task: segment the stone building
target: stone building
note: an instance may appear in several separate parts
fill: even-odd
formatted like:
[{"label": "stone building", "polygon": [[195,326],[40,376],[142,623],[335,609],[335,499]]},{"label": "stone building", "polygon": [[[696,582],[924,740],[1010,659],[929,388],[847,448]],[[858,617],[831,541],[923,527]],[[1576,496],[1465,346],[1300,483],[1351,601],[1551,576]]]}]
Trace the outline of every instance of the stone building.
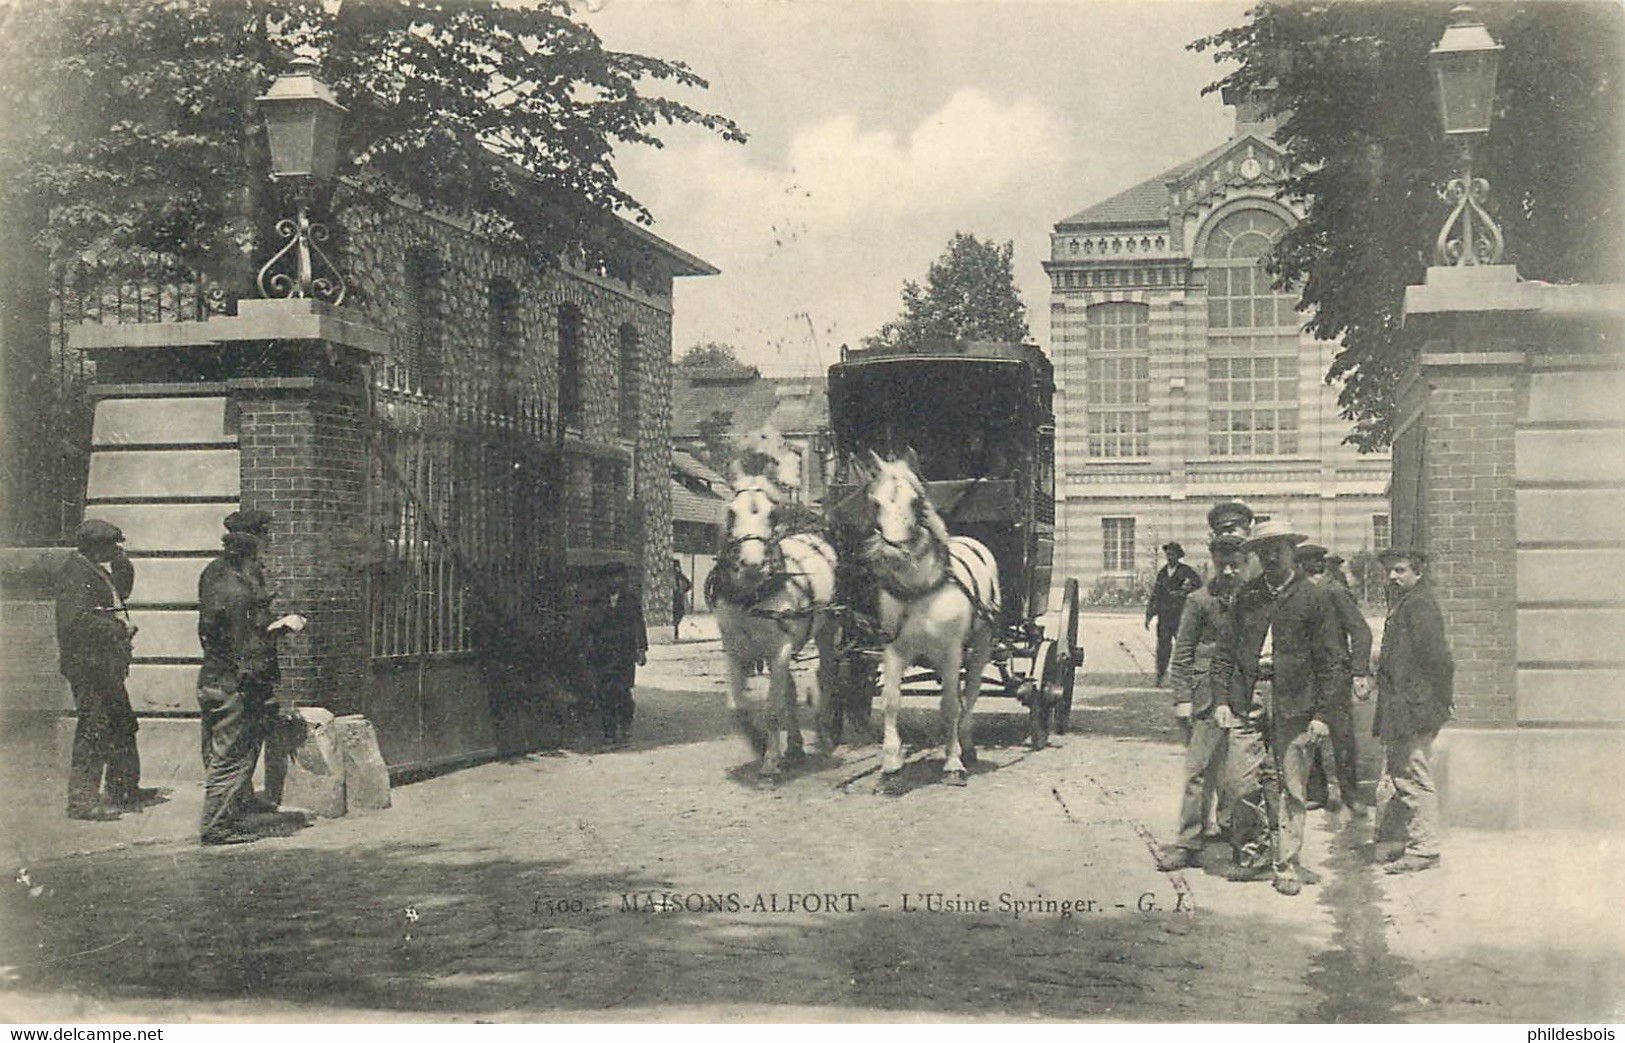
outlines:
[{"label": "stone building", "polygon": [[237,507],[268,509],[275,519],[268,561],[284,608],[310,615],[313,625],[283,648],[284,685],[299,701],[371,717],[392,767],[427,767],[544,742],[547,721],[580,685],[581,609],[597,566],[623,561],[641,578],[649,623],[669,622],[672,542],[669,440],[673,279],[717,270],[631,223],[611,222],[597,241],[552,264],[501,248],[456,221],[399,205],[344,212],[341,258],[351,293],[339,308],[304,300],[241,300],[232,314],[132,314],[104,288],[60,298],[54,313],[69,350],[92,359],[95,408],[84,514],[120,524],[139,575],[131,606],[139,630],[129,688],[139,711],[169,718],[195,708],[197,573],[220,545],[221,519]]},{"label": "stone building", "polygon": [[1303,333],[1294,294],[1276,292],[1259,260],[1300,215],[1275,197],[1285,174],[1284,159],[1254,101],[1238,104],[1234,134],[1214,148],[1056,223],[1051,236],[1051,353],[1056,375],[1058,500],[1056,576],[1077,576],[1085,589],[1133,586],[1160,563],[1160,545],[1178,539],[1188,550],[1206,543],[1205,512],[1215,500],[1240,497],[1262,513],[1288,516],[1321,543],[1346,555],[1389,542],[1388,455],[1362,455],[1343,443],[1349,426],[1339,415],[1335,390],[1323,384],[1336,347]]}]

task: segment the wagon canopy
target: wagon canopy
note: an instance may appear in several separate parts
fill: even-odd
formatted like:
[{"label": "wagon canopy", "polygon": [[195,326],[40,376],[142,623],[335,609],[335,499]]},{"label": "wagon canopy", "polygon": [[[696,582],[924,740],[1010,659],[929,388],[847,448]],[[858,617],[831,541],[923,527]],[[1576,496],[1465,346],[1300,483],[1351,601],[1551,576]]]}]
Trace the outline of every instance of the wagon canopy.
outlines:
[{"label": "wagon canopy", "polygon": [[889,458],[913,447],[919,457],[922,477],[928,481],[1005,476],[1032,456],[1036,428],[1051,424],[1052,369],[1048,360],[1036,346],[977,342],[911,350],[870,349],[851,353],[829,371],[831,425],[838,453],[862,455],[871,450]]}]

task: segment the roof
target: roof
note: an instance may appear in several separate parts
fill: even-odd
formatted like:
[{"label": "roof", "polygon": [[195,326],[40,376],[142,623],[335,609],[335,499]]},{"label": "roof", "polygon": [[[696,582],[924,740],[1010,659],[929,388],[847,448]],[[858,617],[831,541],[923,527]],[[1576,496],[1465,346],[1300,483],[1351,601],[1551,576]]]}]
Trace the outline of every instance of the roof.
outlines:
[{"label": "roof", "polygon": [[827,392],[822,378],[768,378],[757,375],[718,380],[704,374],[692,376],[674,369],[671,431],[674,438],[690,438],[699,436],[701,423],[717,413],[729,414],[731,431],[739,433],[769,426],[786,436],[811,433],[827,426],[828,418]]},{"label": "roof", "polygon": [[670,483],[672,522],[684,522],[718,526],[722,524],[727,504],[719,497],[707,497],[694,492],[673,479]]},{"label": "roof", "polygon": [[682,476],[707,485],[713,488],[726,488],[729,484],[726,478],[704,463],[691,453],[674,447],[672,453],[672,469]]},{"label": "roof", "polygon": [[1169,216],[1169,183],[1210,162],[1235,144],[1235,139],[1230,139],[1220,145],[1089,207],[1057,223],[1056,230],[1061,231],[1077,226],[1122,225],[1139,225],[1166,223]]},{"label": "roof", "polygon": [[720,274],[720,270],[697,256],[684,250],[637,224],[617,215],[616,220],[619,233],[661,254],[669,261],[672,274],[676,276],[711,276]]}]

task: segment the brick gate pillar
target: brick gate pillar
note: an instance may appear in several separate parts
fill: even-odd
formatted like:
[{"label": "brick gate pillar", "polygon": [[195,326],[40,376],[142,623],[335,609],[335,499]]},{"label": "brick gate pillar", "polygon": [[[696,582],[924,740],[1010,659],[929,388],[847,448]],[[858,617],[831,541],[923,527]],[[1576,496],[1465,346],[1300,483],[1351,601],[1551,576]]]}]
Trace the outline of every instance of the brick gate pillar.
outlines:
[{"label": "brick gate pillar", "polygon": [[346,310],[303,300],[241,300],[238,314],[194,322],[80,326],[69,342],[95,359],[97,400],[86,514],[120,524],[138,576],[130,607],[138,632],[129,686],[138,713],[152,718],[141,730],[144,760],[178,742],[180,777],[196,776],[195,724],[183,726],[184,740],[166,740],[165,726],[196,709],[193,689],[201,653],[196,636],[197,573],[220,548],[223,518],[235,509],[262,508],[273,516],[266,568],[278,597],[272,608],[309,617],[309,629],[282,641],[283,690],[302,705],[320,705],[339,713],[364,712],[367,675],[366,594],[366,364],[386,351],[387,339]]},{"label": "brick gate pillar", "polygon": [[1625,563],[1625,302],[1617,286],[1559,286],[1519,280],[1511,265],[1428,269],[1427,284],[1407,289],[1404,332],[1418,350],[1418,362],[1400,389],[1394,442],[1392,494],[1395,542],[1424,548],[1429,556],[1428,578],[1440,602],[1455,663],[1455,720],[1439,738],[1440,789],[1446,822],[1485,827],[1625,825],[1618,789],[1625,781],[1617,756],[1618,728],[1625,724],[1625,602],[1612,566]]}]

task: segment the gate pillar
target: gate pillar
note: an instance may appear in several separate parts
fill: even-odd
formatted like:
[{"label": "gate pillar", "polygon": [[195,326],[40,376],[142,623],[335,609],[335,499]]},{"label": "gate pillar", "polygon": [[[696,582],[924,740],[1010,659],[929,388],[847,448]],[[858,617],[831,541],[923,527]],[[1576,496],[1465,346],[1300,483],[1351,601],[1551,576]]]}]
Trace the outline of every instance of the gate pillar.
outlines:
[{"label": "gate pillar", "polygon": [[[273,518],[265,560],[276,599],[272,610],[302,613],[310,627],[282,641],[283,691],[302,705],[321,705],[339,714],[364,712],[367,679],[366,590],[366,440],[367,364],[388,352],[386,335],[362,324],[353,312],[308,299],[240,301],[238,314],[195,322],[81,326],[72,331],[69,343],[94,359],[96,407],[86,513],[123,527],[138,579],[130,604],[138,632],[129,688],[138,713],[167,716],[196,709],[193,688],[201,652],[196,636],[196,578],[204,565],[220,549],[223,518],[237,508],[266,510]],[[188,727],[190,759],[196,761],[195,725]],[[143,725],[143,757],[152,726]]]},{"label": "gate pillar", "polygon": [[1625,778],[1617,756],[1618,728],[1625,724],[1625,661],[1618,650],[1625,633],[1625,598],[1616,577],[1625,560],[1625,300],[1617,286],[1566,286],[1520,281],[1511,265],[1429,269],[1426,285],[1407,288],[1404,333],[1418,349],[1418,361],[1400,388],[1394,440],[1392,494],[1395,542],[1420,547],[1430,555],[1427,576],[1441,605],[1455,662],[1455,718],[1438,739],[1441,800],[1446,822],[1477,827],[1618,827],[1625,819],[1617,793]]}]

